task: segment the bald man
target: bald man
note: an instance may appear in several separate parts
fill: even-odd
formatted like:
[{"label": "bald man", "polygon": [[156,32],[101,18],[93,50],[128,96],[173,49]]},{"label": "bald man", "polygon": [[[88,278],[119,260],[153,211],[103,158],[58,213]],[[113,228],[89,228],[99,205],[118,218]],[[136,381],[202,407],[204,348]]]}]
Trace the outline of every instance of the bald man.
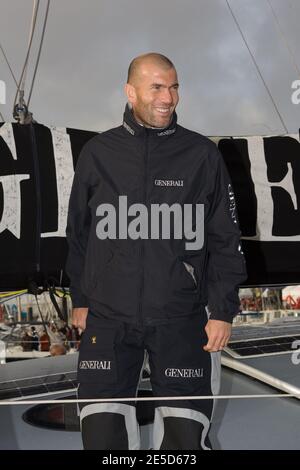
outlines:
[{"label": "bald man", "polygon": [[59,343],[55,343],[53,344],[52,344],[49,351],[50,351],[51,356],[55,356],[64,355],[67,353],[66,348],[63,344]]},{"label": "bald man", "polygon": [[[70,287],[73,304],[73,325],[84,331],[80,347],[78,367],[79,399],[135,397],[144,362],[145,351],[149,358],[153,395],[159,397],[172,397],[212,395],[218,393],[220,380],[220,352],[229,342],[233,317],[239,312],[238,284],[246,278],[244,259],[239,244],[240,235],[233,191],[228,174],[216,146],[208,139],[177,124],[175,109],[178,103],[178,78],[173,62],[159,53],[147,53],[136,58],[130,63],[125,91],[128,100],[122,125],[96,136],[84,147],[77,164],[70,200],[67,232],[69,247],[67,270],[71,280]],[[166,400],[154,401],[155,415],[153,431],[153,449],[211,449],[208,436],[214,400]],[[140,440],[134,401],[123,403],[88,403],[81,407],[81,429],[85,449],[140,449]]]}]

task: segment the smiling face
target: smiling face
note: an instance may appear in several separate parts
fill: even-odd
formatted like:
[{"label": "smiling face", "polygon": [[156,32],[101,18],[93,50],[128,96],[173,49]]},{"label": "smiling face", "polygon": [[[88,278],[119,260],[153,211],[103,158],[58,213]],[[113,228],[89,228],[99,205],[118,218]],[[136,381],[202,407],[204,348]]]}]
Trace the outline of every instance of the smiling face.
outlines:
[{"label": "smiling face", "polygon": [[132,104],[133,112],[135,119],[146,127],[155,127],[160,128],[167,127],[171,121],[173,113],[179,100],[178,93],[178,82],[176,70],[172,67],[163,67],[150,60],[146,60],[140,64],[132,82],[126,84],[125,89],[127,95],[128,101]]}]

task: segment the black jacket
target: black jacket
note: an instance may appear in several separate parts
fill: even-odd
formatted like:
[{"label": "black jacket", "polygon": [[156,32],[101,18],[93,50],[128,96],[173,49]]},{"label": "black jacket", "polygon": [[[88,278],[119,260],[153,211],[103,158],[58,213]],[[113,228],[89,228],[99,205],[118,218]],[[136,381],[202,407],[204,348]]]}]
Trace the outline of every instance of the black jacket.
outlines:
[{"label": "black jacket", "polygon": [[[239,231],[234,198],[228,174],[218,149],[208,138],[177,125],[175,112],[169,128],[161,129],[145,128],[136,122],[130,109],[126,106],[123,125],[100,134],[90,140],[83,149],[76,168],[69,206],[67,233],[69,248],[67,271],[70,278],[71,295],[74,307],[86,307],[105,316],[130,323],[153,325],[198,313],[207,304],[212,318],[230,322],[239,310],[238,286],[246,277],[244,258],[239,245]],[[200,249],[187,250],[184,233],[181,239],[171,239],[153,238],[144,239],[120,238],[117,227],[115,239],[99,239],[95,230],[101,218],[95,214],[99,204],[108,203],[114,205],[118,216],[119,196],[127,196],[127,204],[142,203],[150,210],[151,204],[204,204],[204,246]],[[128,217],[128,223],[136,217]]]}]

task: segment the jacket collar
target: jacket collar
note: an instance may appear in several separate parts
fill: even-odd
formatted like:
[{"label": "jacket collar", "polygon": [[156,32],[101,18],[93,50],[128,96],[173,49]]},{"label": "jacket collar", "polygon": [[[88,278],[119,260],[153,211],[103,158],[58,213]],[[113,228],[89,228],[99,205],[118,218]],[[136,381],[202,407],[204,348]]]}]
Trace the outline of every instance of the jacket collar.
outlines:
[{"label": "jacket collar", "polygon": [[173,116],[171,121],[169,125],[165,128],[147,128],[139,124],[135,119],[133,113],[128,104],[126,104],[125,110],[123,118],[123,126],[127,132],[134,136],[139,136],[143,135],[147,132],[155,137],[162,137],[171,135],[176,132],[177,124],[177,115],[175,111],[173,112]]}]

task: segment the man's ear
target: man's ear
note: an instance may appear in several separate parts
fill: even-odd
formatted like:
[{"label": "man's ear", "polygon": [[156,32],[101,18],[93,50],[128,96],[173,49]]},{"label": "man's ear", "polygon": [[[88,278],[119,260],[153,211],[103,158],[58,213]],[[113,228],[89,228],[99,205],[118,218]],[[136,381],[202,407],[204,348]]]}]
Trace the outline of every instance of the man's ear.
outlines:
[{"label": "man's ear", "polygon": [[125,88],[125,92],[129,103],[134,104],[135,104],[136,100],[136,94],[135,87],[132,85],[128,83],[126,83]]}]

